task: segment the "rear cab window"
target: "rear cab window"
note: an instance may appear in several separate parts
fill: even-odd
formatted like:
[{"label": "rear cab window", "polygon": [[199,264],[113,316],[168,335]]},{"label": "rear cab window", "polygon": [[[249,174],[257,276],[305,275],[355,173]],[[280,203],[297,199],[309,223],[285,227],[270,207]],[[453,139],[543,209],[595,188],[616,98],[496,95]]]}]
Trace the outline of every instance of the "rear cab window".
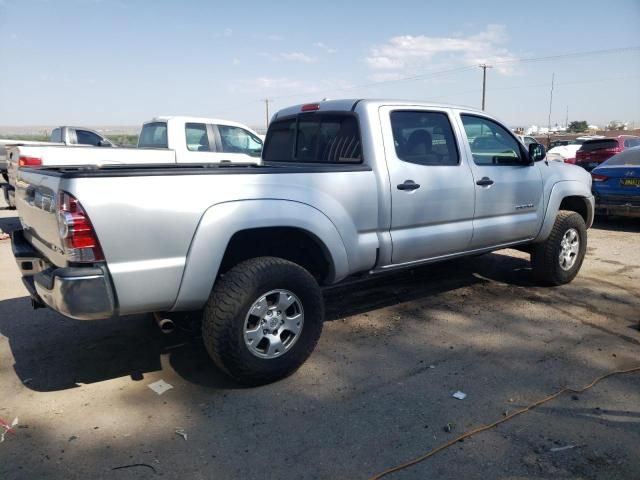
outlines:
[{"label": "rear cab window", "polygon": [[145,148],[168,148],[167,133],[167,126],[166,122],[152,122],[143,125],[138,143],[138,147]]},{"label": "rear cab window", "polygon": [[290,162],[336,164],[353,164],[362,163],[362,145],[358,121],[355,115],[351,113],[317,112],[315,113],[304,113],[297,116],[274,121],[269,128],[265,142],[263,154],[263,160],[267,162]]},{"label": "rear cab window", "polygon": [[61,143],[63,142],[62,133],[62,128],[55,128],[52,132],[50,138],[51,142]]}]

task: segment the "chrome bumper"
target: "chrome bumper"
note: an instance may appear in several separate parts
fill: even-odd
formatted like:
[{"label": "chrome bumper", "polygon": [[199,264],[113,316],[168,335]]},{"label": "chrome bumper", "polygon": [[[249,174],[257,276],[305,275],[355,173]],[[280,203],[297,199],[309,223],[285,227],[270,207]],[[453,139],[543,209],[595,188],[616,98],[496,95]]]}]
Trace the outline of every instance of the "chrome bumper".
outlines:
[{"label": "chrome bumper", "polygon": [[115,300],[107,272],[105,266],[87,267],[68,267],[60,268],[53,266],[46,262],[24,237],[22,229],[12,233],[12,246],[14,255],[19,268],[23,276],[23,282],[36,304],[44,304],[56,311],[71,318],[82,320],[92,320],[110,318],[116,313]]}]

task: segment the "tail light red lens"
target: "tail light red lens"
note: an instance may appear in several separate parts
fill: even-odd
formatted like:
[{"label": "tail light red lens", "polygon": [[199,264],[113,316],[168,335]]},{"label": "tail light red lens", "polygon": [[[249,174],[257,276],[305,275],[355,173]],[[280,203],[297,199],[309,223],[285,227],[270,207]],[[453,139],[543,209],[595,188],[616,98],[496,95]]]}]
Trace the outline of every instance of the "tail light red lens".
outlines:
[{"label": "tail light red lens", "polygon": [[20,167],[27,166],[41,166],[42,164],[42,159],[37,157],[24,156],[20,156],[19,158],[19,162],[18,163]]},{"label": "tail light red lens", "polygon": [[576,162],[576,158],[572,157],[573,158],[566,158],[564,159],[564,163],[575,164]]},{"label": "tail light red lens", "polygon": [[609,177],[603,175],[592,173],[591,175],[594,182],[602,182],[606,181]]},{"label": "tail light red lens", "polygon": [[60,237],[65,249],[65,253],[68,257],[70,261],[79,262],[94,262],[104,260],[104,256],[95,232],[88,216],[77,199],[67,192],[60,191],[58,197],[57,212]]},{"label": "tail light red lens", "polygon": [[609,148],[599,151],[599,153],[603,153],[613,155],[621,152],[622,151],[620,148],[616,147],[617,148]]}]

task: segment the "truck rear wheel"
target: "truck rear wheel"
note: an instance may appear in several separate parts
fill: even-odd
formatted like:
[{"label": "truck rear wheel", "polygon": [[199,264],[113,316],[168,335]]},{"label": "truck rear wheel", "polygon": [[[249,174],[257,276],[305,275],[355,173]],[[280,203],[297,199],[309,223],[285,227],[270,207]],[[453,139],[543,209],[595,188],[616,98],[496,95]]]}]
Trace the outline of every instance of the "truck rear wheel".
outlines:
[{"label": "truck rear wheel", "polygon": [[208,352],[218,367],[230,376],[243,383],[253,385],[266,384],[288,376],[298,369],[312,353],[321,334],[324,317],[324,305],[321,291],[317,282],[309,272],[295,263],[277,257],[259,257],[242,262],[226,273],[216,284],[205,306],[202,324],[203,340]]},{"label": "truck rear wheel", "polygon": [[534,278],[542,284],[557,286],[571,282],[580,270],[586,252],[587,242],[587,230],[583,218],[577,213],[570,211],[560,211],[557,216],[551,232],[546,241],[533,246],[531,253],[531,261]]}]

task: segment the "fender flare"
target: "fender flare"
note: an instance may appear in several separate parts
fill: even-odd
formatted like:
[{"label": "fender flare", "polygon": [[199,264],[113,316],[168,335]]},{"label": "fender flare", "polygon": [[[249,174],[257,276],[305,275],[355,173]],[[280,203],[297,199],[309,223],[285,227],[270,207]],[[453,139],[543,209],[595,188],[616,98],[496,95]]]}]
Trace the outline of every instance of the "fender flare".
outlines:
[{"label": "fender flare", "polygon": [[193,310],[201,308],[208,298],[217,277],[220,266],[230,240],[238,232],[249,229],[275,227],[299,228],[316,237],[322,244],[332,263],[334,277],[330,281],[336,281],[347,276],[349,271],[348,258],[343,240],[338,230],[329,218],[319,210],[307,204],[289,200],[258,199],[226,202],[210,206],[202,216],[194,235],[188,253],[177,298],[171,310]]},{"label": "fender flare", "polygon": [[583,198],[587,209],[587,215],[586,224],[588,229],[592,225],[594,217],[594,198],[589,187],[578,181],[569,180],[555,183],[551,189],[547,206],[543,222],[540,230],[533,243],[543,242],[550,234],[562,201],[568,197],[579,197]]}]

